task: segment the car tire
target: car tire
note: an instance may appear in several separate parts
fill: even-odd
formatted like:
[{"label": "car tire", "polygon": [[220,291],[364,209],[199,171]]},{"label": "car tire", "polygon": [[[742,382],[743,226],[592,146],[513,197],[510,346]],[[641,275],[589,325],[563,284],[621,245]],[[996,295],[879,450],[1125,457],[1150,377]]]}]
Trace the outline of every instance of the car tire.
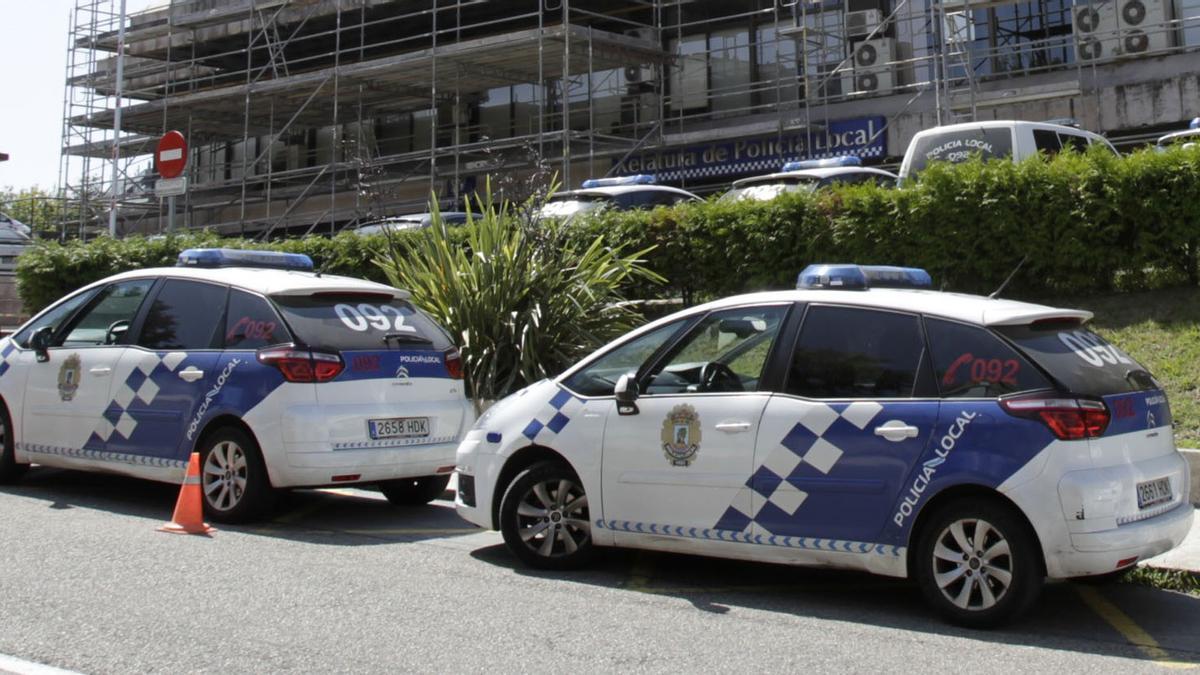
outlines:
[{"label": "car tire", "polygon": [[395,480],[380,482],[378,487],[391,504],[399,506],[419,506],[427,504],[441,496],[445,491],[451,477],[447,474]]},{"label": "car tire", "polygon": [[204,512],[208,518],[217,522],[236,523],[261,519],[268,515],[277,495],[270,484],[259,446],[245,431],[235,427],[224,427],[207,436],[200,451],[201,479]]},{"label": "car tire", "polygon": [[6,406],[0,403],[0,455],[0,484],[10,484],[18,481],[27,470],[29,465],[16,462],[15,457],[15,442],[11,420]]},{"label": "car tire", "polygon": [[1039,595],[1044,580],[1038,544],[1025,522],[1007,504],[991,499],[954,500],[935,512],[920,533],[913,570],[925,599],[944,617],[952,623],[974,628],[990,628],[1012,621],[1030,608]]},{"label": "car tire", "polygon": [[518,474],[509,485],[502,499],[499,512],[500,528],[506,545],[522,562],[531,567],[552,570],[576,569],[587,564],[595,555],[587,497],[580,479],[566,464],[554,460],[536,464]]}]

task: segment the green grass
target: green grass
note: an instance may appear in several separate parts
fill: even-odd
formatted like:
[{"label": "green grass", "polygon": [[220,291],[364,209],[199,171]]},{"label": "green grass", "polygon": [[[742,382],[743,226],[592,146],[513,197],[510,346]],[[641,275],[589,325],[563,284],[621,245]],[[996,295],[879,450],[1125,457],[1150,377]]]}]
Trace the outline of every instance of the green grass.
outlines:
[{"label": "green grass", "polygon": [[1200,596],[1200,576],[1186,571],[1159,569],[1148,567],[1135,567],[1123,575],[1120,579],[1120,583],[1124,583],[1151,587],[1156,589],[1176,591]]},{"label": "green grass", "polygon": [[1200,447],[1200,289],[1183,288],[1157,291],[1071,299],[1042,299],[1049,304],[1064,307],[1076,307],[1093,311],[1096,315],[1091,325],[1094,330],[1124,350],[1148,369],[1163,385],[1167,393],[1175,423],[1176,443],[1183,447]]}]

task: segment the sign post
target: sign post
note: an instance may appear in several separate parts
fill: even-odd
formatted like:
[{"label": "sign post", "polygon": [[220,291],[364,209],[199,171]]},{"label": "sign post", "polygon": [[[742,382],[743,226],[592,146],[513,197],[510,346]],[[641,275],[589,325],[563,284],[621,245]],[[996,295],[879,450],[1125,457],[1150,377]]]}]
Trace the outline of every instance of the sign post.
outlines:
[{"label": "sign post", "polygon": [[182,176],[187,164],[187,141],[181,132],[173,130],[163,135],[157,145],[155,156],[156,168],[161,177],[156,183],[156,193],[160,198],[166,196],[168,200],[168,219],[167,232],[174,231],[175,196],[186,193],[187,187],[186,176]]}]

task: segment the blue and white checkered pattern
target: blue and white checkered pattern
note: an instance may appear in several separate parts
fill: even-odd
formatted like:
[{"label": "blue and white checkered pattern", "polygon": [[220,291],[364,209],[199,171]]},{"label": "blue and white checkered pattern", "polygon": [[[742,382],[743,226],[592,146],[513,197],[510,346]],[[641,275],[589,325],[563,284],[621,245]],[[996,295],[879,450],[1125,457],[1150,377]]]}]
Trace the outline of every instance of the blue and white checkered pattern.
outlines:
[{"label": "blue and white checkered pattern", "polygon": [[[689,179],[738,175],[755,173],[764,174],[779,172],[784,163],[791,160],[772,157],[757,160],[664,170],[654,173],[659,182],[677,181]],[[866,158],[882,158],[885,154],[885,148],[881,146],[870,146],[863,148],[856,148],[832,150],[805,155],[804,159],[820,159],[850,155]]]},{"label": "blue and white checkered pattern", "polygon": [[100,451],[85,448],[81,449],[30,443],[18,443],[17,446],[20,451],[27,454],[34,454],[53,455],[81,459],[98,460],[128,464],[138,466],[151,466],[165,468],[173,468],[186,469],[188,461],[159,457]]},{"label": "blue and white checkered pattern", "polygon": [[0,372],[0,376],[3,376],[11,366],[9,359],[15,350],[15,347],[10,338],[5,338],[0,344]]},{"label": "blue and white checkered pattern", "polygon": [[560,390],[552,397],[535,418],[528,423],[522,433],[531,441],[535,443],[544,444],[551,442],[569,423],[572,417],[582,409],[585,402],[564,389]]},{"label": "blue and white checkered pattern", "polygon": [[139,422],[126,410],[136,397],[149,406],[159,393],[160,388],[155,379],[174,372],[188,355],[184,352],[168,352],[163,354],[155,353],[148,353],[144,355],[124,381],[117,389],[111,402],[102,414],[92,437],[84,447],[95,446],[100,442],[107,441],[114,432],[127,439],[132,435]]},{"label": "blue and white checkered pattern", "polygon": [[717,541],[724,541],[782,547],[795,549],[866,554],[870,553],[895,557],[902,555],[906,549],[898,546],[874,543],[821,538],[748,533],[717,528],[712,529],[664,525],[651,523],[611,520],[598,520],[594,522],[598,528],[616,531]]},{"label": "blue and white checkered pattern", "polygon": [[822,474],[829,474],[843,454],[842,449],[825,439],[824,435],[836,422],[843,421],[863,431],[884,407],[874,402],[857,402],[835,406],[818,402],[805,402],[798,421],[776,447],[758,465],[715,526],[719,530],[747,531],[754,522],[770,531],[757,517],[767,502],[793,517],[809,496],[804,491],[797,489],[779,489],[791,480],[800,478],[801,467],[811,467]]}]

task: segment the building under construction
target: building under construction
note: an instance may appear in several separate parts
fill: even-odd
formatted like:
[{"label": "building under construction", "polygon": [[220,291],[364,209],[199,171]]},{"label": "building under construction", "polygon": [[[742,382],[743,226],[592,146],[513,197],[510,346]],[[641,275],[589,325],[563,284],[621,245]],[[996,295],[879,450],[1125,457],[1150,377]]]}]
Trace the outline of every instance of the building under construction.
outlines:
[{"label": "building under construction", "polygon": [[[850,153],[880,164],[896,163],[914,132],[939,124],[978,119],[1075,119],[1085,128],[1104,133],[1118,145],[1144,142],[1200,113],[1200,0],[462,0],[181,0],[125,17],[119,0],[77,0],[68,41],[61,189],[79,217],[63,226],[66,236],[102,230],[112,217],[118,233],[157,233],[173,225],[264,237],[287,233],[330,232],[389,215],[425,211],[432,193],[444,208],[459,207],[491,177],[510,178],[553,172],[565,186],[595,176],[652,173],[662,182],[706,193],[739,177],[768,172],[788,160]],[[186,193],[170,202],[155,195],[154,146],[167,130],[180,130],[189,141]]]}]

